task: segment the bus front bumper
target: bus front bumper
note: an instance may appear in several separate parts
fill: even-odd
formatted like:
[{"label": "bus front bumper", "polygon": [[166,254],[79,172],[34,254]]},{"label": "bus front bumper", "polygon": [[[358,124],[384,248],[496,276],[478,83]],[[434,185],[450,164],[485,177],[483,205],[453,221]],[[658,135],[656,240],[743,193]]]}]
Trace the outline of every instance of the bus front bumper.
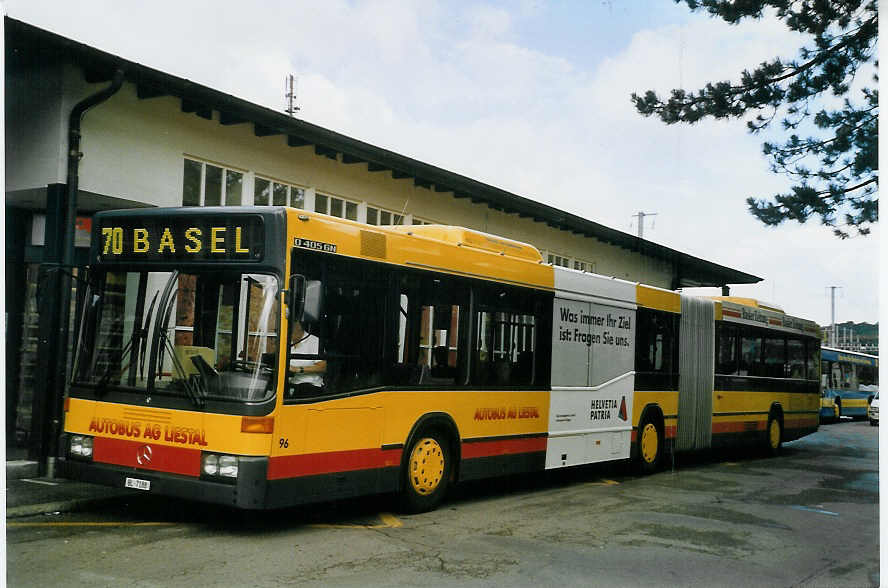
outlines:
[{"label": "bus front bumper", "polygon": [[57,463],[57,471],[61,477],[74,480],[88,482],[122,489],[127,488],[127,478],[138,481],[135,485],[147,486],[147,490],[133,490],[152,494],[231,506],[243,509],[266,509],[266,493],[267,485],[266,476],[268,459],[264,457],[240,457],[239,462],[239,474],[235,483],[218,482],[200,478],[77,460],[61,456]]}]

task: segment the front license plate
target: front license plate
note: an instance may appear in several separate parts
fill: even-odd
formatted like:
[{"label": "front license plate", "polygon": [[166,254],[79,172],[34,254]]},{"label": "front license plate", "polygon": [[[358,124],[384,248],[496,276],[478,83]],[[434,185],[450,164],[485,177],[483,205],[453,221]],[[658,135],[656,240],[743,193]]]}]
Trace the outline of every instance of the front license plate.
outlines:
[{"label": "front license plate", "polygon": [[125,481],[125,487],[130,488],[147,491],[150,490],[150,481],[146,480],[131,478],[127,477]]}]

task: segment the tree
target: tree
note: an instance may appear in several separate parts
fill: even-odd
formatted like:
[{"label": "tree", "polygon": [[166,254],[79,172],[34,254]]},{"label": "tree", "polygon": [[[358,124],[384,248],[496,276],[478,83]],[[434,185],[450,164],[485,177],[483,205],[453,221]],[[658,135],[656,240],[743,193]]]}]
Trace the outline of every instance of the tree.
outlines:
[{"label": "tree", "polygon": [[[789,136],[781,142],[764,141],[763,150],[773,172],[786,175],[794,181],[789,193],[775,194],[769,199],[750,197],[746,200],[751,213],[766,225],[777,225],[788,219],[804,223],[810,216],[817,216],[841,238],[848,238],[850,230],[865,235],[878,220],[878,62],[877,58],[878,18],[877,0],[674,0],[686,3],[692,11],[704,11],[733,25],[745,18],[759,19],[771,8],[790,30],[811,36],[811,41],[800,48],[798,58],[786,62],[779,58],[742,72],[739,83],[724,81],[709,84],[694,93],[675,88],[665,102],[649,89],[642,97],[634,93],[630,96],[640,115],[659,117],[665,124],[694,123],[704,118],[725,119],[750,117],[746,124],[751,133],[761,133],[780,115],[782,131]],[[852,92],[852,84],[859,71],[872,76],[872,83]],[[843,98],[841,107],[832,110],[819,105],[831,97]]]}]

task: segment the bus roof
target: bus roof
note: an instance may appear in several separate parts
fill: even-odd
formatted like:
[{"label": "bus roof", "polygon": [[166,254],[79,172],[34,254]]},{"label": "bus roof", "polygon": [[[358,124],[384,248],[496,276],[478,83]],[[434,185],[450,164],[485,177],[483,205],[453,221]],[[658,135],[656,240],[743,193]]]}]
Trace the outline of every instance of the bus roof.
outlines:
[{"label": "bus roof", "polygon": [[859,364],[866,365],[878,366],[878,356],[861,352],[833,348],[822,346],[821,351],[822,359],[834,361],[842,361]]},{"label": "bus roof", "polygon": [[716,301],[727,302],[743,306],[748,306],[785,314],[785,311],[781,307],[755,299],[746,297],[720,296],[714,296],[709,298]]},{"label": "bus roof", "polygon": [[409,226],[395,225],[386,228],[396,232],[414,236],[419,236],[438,241],[459,246],[474,248],[528,260],[537,263],[542,262],[542,254],[532,245],[518,241],[462,227],[442,225],[413,225]]}]

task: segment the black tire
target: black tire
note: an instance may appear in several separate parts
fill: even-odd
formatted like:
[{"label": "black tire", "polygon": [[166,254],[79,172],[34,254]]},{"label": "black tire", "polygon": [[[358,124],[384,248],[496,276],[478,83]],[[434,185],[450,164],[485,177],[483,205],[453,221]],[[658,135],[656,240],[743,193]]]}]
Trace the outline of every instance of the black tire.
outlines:
[{"label": "black tire", "polygon": [[664,437],[661,424],[649,414],[646,414],[643,418],[639,425],[637,438],[638,452],[638,468],[641,474],[648,474],[656,472],[661,468],[664,454]]},{"label": "black tire", "polygon": [[782,446],[783,438],[783,428],[782,421],[773,410],[769,415],[765,434],[765,448],[768,455],[773,456],[779,455]]},{"label": "black tire", "polygon": [[878,425],[878,421],[874,420],[875,419],[870,419],[869,422],[871,426],[876,426]]},{"label": "black tire", "polygon": [[404,456],[402,471],[400,502],[402,511],[409,513],[419,513],[435,509],[443,500],[447,491],[453,469],[452,456],[447,437],[436,430],[424,430],[417,433]]}]

